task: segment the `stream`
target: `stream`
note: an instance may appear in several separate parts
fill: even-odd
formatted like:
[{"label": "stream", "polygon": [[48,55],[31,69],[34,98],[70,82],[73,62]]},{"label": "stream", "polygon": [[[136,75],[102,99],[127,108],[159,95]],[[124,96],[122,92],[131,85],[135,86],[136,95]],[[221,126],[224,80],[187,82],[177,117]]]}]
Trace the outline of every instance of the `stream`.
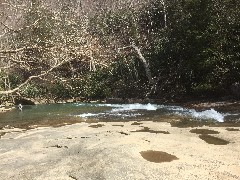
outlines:
[{"label": "stream", "polygon": [[240,112],[227,112],[221,111],[211,108],[201,111],[189,108],[178,106],[167,105],[147,104],[109,104],[87,103],[67,103],[63,104],[36,105],[32,106],[26,105],[22,107],[22,112],[16,105],[16,108],[9,112],[3,113],[0,114],[0,128],[9,128],[13,127],[26,128],[30,128],[36,126],[54,126],[77,123],[85,121],[89,122],[94,121],[100,122],[103,121],[107,122],[114,121],[159,121],[170,122],[175,121],[190,120],[199,123],[199,122],[207,124],[210,122],[214,124],[220,124],[229,123],[233,126],[239,125]]}]

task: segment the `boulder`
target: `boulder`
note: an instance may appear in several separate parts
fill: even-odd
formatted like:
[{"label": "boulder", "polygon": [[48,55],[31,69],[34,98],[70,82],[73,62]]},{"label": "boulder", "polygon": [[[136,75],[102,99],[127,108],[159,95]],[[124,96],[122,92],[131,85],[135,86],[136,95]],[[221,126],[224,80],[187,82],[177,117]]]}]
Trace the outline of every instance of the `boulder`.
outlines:
[{"label": "boulder", "polygon": [[18,99],[15,99],[15,105],[21,104],[24,105],[34,105],[36,104],[32,101],[28,99],[22,98]]}]

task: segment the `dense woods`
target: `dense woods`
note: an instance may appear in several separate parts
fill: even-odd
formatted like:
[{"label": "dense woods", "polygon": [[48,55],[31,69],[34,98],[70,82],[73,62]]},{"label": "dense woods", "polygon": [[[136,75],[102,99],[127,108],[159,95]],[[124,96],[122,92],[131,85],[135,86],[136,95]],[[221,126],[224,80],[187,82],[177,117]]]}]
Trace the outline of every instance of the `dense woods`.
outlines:
[{"label": "dense woods", "polygon": [[240,91],[236,87],[240,81],[240,0],[132,0],[107,0],[103,1],[85,0],[55,0],[51,1],[31,0],[0,0],[0,94],[1,102],[21,97],[51,99],[57,100],[82,98],[91,99],[97,99],[109,97],[132,98],[175,98],[189,96],[213,96],[217,97],[231,94],[231,87],[235,86],[235,92]]}]

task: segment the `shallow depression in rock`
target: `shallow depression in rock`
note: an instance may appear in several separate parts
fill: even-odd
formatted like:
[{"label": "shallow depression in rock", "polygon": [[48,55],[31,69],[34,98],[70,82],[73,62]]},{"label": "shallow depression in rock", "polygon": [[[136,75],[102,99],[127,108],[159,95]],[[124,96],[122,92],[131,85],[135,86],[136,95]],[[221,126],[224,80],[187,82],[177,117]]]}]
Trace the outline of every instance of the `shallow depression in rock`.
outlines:
[{"label": "shallow depression in rock", "polygon": [[190,130],[191,133],[202,134],[219,134],[219,132],[217,131],[206,129],[194,129]]},{"label": "shallow depression in rock", "polygon": [[203,140],[209,144],[220,145],[226,145],[230,143],[230,142],[220,138],[205,134],[201,134],[203,135],[199,135],[199,138]]},{"label": "shallow depression in rock", "polygon": [[179,159],[175,156],[162,151],[157,151],[149,150],[147,151],[141,151],[140,153],[142,157],[148,161],[156,163],[170,162],[174,160],[178,160]]},{"label": "shallow depression in rock", "polygon": [[226,128],[227,131],[240,131],[239,129],[233,128]]},{"label": "shallow depression in rock", "polygon": [[89,127],[93,128],[97,128],[105,126],[104,124],[96,124],[94,125],[90,125]]},{"label": "shallow depression in rock", "polygon": [[150,128],[146,127],[142,127],[144,128],[139,130],[133,131],[130,132],[143,132],[154,133],[159,134],[157,133],[167,134],[171,134],[167,131],[160,131],[150,130]]}]

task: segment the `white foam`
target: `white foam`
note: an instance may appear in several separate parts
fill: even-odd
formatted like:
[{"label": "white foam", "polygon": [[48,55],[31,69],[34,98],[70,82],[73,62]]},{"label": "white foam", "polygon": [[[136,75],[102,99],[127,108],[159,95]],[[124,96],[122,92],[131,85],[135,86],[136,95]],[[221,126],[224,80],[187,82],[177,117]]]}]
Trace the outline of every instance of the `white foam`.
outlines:
[{"label": "white foam", "polygon": [[86,106],[103,107],[110,107],[115,108],[119,111],[132,110],[155,110],[159,108],[158,105],[154,104],[149,104],[151,103],[145,104],[141,104],[137,103],[133,104],[96,104],[92,103],[94,104],[86,103],[75,103],[75,106]]},{"label": "white foam", "polygon": [[135,113],[136,114],[132,113],[131,114],[123,113],[113,113],[111,114],[105,114],[108,115],[112,116],[125,117],[134,117],[142,115],[143,114]]},{"label": "white foam", "polygon": [[80,106],[84,106],[97,107],[117,107],[115,108],[119,107],[122,107],[124,105],[118,104],[107,104],[101,103],[103,104],[95,103],[75,103],[74,105],[78,107]]},{"label": "white foam", "polygon": [[121,104],[95,104],[95,106],[104,107],[116,107],[116,108],[124,106]]},{"label": "white foam", "polygon": [[94,114],[92,113],[82,113],[84,114],[76,115],[78,117],[87,118],[85,117],[90,117],[97,116],[101,114],[105,114],[103,113]]},{"label": "white foam", "polygon": [[219,122],[224,122],[224,115],[220,113],[213,109],[209,109],[211,110],[207,110],[199,112],[198,112],[194,110],[190,110],[191,115],[194,117],[202,119],[213,119],[218,121]]},{"label": "white foam", "polygon": [[158,106],[157,105],[148,103],[149,104],[142,104],[137,103],[133,104],[124,104],[120,106],[115,106],[114,110],[113,108],[112,111],[113,112],[125,111],[140,110],[149,110],[154,111],[158,109]]},{"label": "white foam", "polygon": [[95,113],[97,114],[91,113],[84,113],[79,115],[75,115],[75,117],[79,117],[84,118],[93,117],[108,116],[124,117],[134,117],[142,115],[143,114],[135,113],[129,113],[131,114],[127,113],[116,113],[106,112],[104,113]]},{"label": "white foam", "polygon": [[[162,109],[168,111],[171,115],[171,113],[176,114],[183,116],[189,116],[200,119],[211,119],[215,120],[219,122],[224,122],[224,117],[225,115],[220,113],[213,109],[202,111],[199,112],[194,109],[190,109],[179,106],[169,106],[152,104],[148,103],[149,104],[142,104],[137,103],[133,104],[86,104],[89,106],[102,107],[110,107],[113,109],[104,112],[93,114],[95,113],[84,113],[76,116],[81,117],[83,117],[81,118],[104,116],[133,117],[139,116],[144,114],[140,114],[135,111],[140,110],[155,111],[158,109]],[[77,104],[77,106],[82,106],[87,105],[85,104]],[[132,112],[134,111],[137,113],[129,113]]]}]

